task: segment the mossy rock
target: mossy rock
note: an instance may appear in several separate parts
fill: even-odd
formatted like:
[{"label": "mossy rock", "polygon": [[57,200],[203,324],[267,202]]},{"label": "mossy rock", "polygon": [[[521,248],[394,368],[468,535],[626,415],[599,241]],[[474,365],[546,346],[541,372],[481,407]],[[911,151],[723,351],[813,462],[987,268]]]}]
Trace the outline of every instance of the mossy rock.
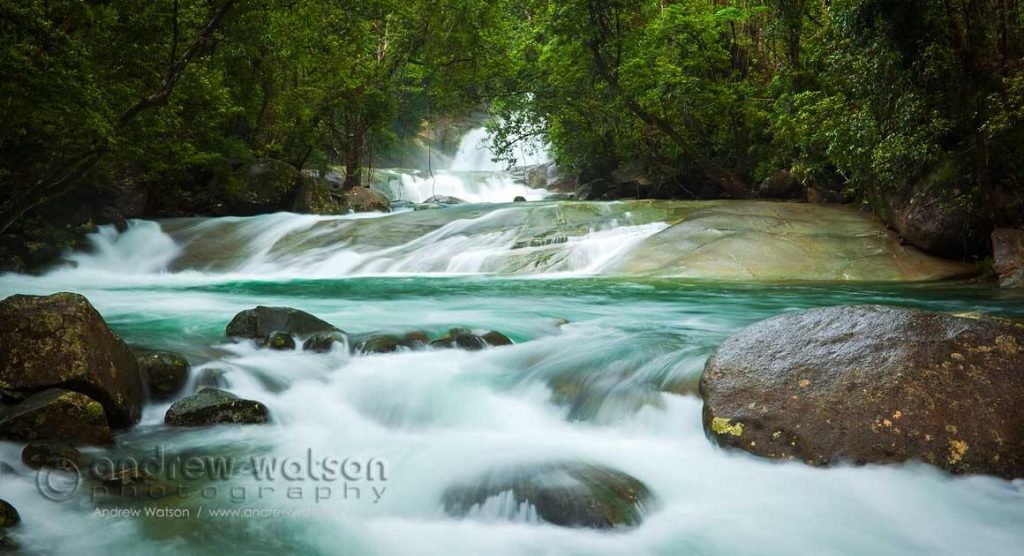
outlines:
[{"label": "mossy rock", "polygon": [[169,425],[190,427],[220,424],[262,424],[267,422],[269,413],[265,405],[257,401],[241,399],[233,394],[213,388],[205,388],[193,395],[178,401],[169,408],[165,416],[165,423]]},{"label": "mossy rock", "polygon": [[0,529],[12,527],[20,523],[20,516],[16,509],[9,503],[1,499],[0,500]]},{"label": "mossy rock", "polygon": [[[557,462],[551,463],[511,467],[490,471],[466,483],[450,487],[443,493],[442,502],[446,513],[455,516],[479,515],[509,519],[533,518],[533,511],[538,519],[558,526],[603,529],[633,527],[640,524],[654,501],[652,493],[644,483],[620,471],[601,466],[577,462]],[[525,510],[529,515],[519,515]]]},{"label": "mossy rock", "polygon": [[818,466],[848,461],[855,464],[923,461],[955,473],[986,473],[1010,479],[1024,476],[1024,327],[1003,320],[963,318],[943,313],[879,305],[830,307],[789,313],[754,324],[726,340],[707,361],[699,387],[704,400],[704,428],[722,446],[741,449],[764,457],[799,460]]},{"label": "mossy rock", "polygon": [[9,398],[21,399],[50,388],[61,388],[80,392],[99,402],[112,426],[127,426],[139,421],[143,399],[143,387],[135,356],[124,342],[110,330],[100,315],[83,296],[71,293],[59,293],[48,296],[15,295],[0,301],[0,393]]},{"label": "mossy rock", "polygon": [[303,344],[303,350],[318,353],[326,353],[331,351],[335,344],[345,344],[347,340],[345,333],[335,332],[327,332],[329,333],[316,334],[305,340]]},{"label": "mossy rock", "polygon": [[285,351],[294,350],[296,347],[295,339],[287,332],[275,331],[269,335],[264,344],[269,349],[280,351]]},{"label": "mossy rock", "polygon": [[103,407],[96,401],[80,393],[61,389],[50,389],[39,393],[17,404],[0,408],[0,439],[25,442],[40,440],[50,440],[64,442],[75,445],[104,445],[112,443],[112,436]]},{"label": "mossy rock", "polygon": [[146,381],[150,394],[154,399],[163,400],[171,398],[183,389],[188,380],[190,365],[184,357],[178,354],[167,352],[155,352],[138,357],[139,369]]},{"label": "mossy rock", "polygon": [[291,308],[260,306],[238,313],[227,326],[225,333],[228,337],[258,339],[263,340],[269,337],[273,332],[281,332],[302,337],[309,337],[317,334],[334,333],[344,333],[339,329],[331,324],[303,311]]}]

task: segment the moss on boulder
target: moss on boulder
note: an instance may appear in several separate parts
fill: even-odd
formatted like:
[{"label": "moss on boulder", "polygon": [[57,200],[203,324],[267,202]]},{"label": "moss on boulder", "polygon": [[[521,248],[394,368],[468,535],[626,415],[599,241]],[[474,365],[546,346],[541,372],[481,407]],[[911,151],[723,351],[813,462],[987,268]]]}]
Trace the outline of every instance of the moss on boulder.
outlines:
[{"label": "moss on boulder", "polygon": [[165,416],[165,421],[168,425],[179,426],[204,426],[218,424],[261,424],[267,422],[269,413],[265,405],[257,401],[242,399],[228,392],[212,388],[206,388],[193,395],[178,401],[169,408]]},{"label": "moss on boulder", "polygon": [[707,361],[700,385],[704,403],[704,428],[721,445],[772,458],[801,460],[818,466],[836,463],[889,463],[920,460],[956,473],[985,473],[1007,478],[1024,477],[1024,326],[999,319],[973,319],[913,309],[877,305],[820,308],[786,314],[754,324],[726,340]]},{"label": "moss on boulder", "polygon": [[98,402],[80,393],[61,389],[50,389],[34,395],[17,404],[0,408],[0,439],[25,442],[39,440],[51,440],[64,442],[75,445],[103,445],[112,443],[112,436],[104,409]]},{"label": "moss on boulder", "polygon": [[101,316],[83,296],[72,293],[59,293],[48,296],[15,295],[0,301],[0,394],[12,399],[21,399],[50,388],[61,388],[83,393],[101,403],[112,426],[128,426],[139,420],[143,398],[143,388],[135,356],[124,342],[110,330]]}]

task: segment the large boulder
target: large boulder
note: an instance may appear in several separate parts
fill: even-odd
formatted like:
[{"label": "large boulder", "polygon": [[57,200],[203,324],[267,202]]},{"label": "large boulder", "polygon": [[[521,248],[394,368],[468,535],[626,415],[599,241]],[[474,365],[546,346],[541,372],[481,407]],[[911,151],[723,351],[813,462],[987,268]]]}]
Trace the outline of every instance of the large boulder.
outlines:
[{"label": "large boulder", "polygon": [[327,181],[310,176],[302,176],[299,183],[294,192],[294,201],[291,207],[292,212],[308,214],[334,215],[344,212],[343,206],[332,196],[330,185]]},{"label": "large boulder", "polygon": [[258,306],[238,313],[227,326],[226,335],[230,337],[266,340],[272,333],[279,332],[302,337],[312,336],[316,334],[343,332],[331,324],[303,311],[291,308]]},{"label": "large boulder", "polygon": [[948,162],[925,176],[902,186],[888,189],[879,197],[883,220],[909,243],[931,254],[949,258],[962,258],[984,254],[989,234],[992,228],[980,198],[974,191],[973,179],[960,170],[955,162]]},{"label": "large boulder", "polygon": [[96,401],[80,393],[61,389],[50,389],[34,395],[17,404],[0,407],[0,439],[25,442],[37,440],[54,440],[76,445],[103,445],[112,443],[112,436],[103,407]]},{"label": "large boulder", "polygon": [[818,466],[839,462],[882,463],[921,460],[956,473],[985,473],[1007,478],[1024,477],[1024,326],[1003,320],[963,318],[945,314],[888,306],[843,306],[793,312],[756,323],[726,340],[707,361],[700,384],[706,432],[720,444],[770,458],[801,460]]},{"label": "large boulder", "polygon": [[757,194],[759,198],[780,199],[802,199],[806,197],[806,193],[804,184],[788,170],[779,170],[762,181],[758,188]]},{"label": "large boulder", "polygon": [[219,189],[225,201],[227,212],[237,215],[252,215],[289,209],[288,202],[294,189],[302,176],[300,171],[286,162],[273,159],[259,159],[245,166],[236,172],[219,178],[221,183],[215,185],[214,189]]},{"label": "large boulder", "polygon": [[601,466],[576,462],[558,462],[554,463],[498,469],[484,474],[466,483],[449,487],[443,494],[443,505],[446,513],[456,516],[477,516],[515,520],[536,518],[545,522],[564,527],[586,527],[604,529],[639,525],[653,500],[650,490],[640,481],[622,472]]},{"label": "large boulder", "polygon": [[993,248],[993,269],[997,274],[1000,286],[1006,288],[1024,288],[1024,230],[1003,228],[995,230],[991,237]]},{"label": "large boulder", "polygon": [[108,328],[102,317],[83,296],[71,293],[59,293],[48,296],[15,295],[0,301],[0,395],[8,398],[22,399],[34,393],[51,388],[61,388],[81,392],[101,403],[112,426],[128,426],[139,420],[143,398],[143,388],[135,357],[126,344]]},{"label": "large boulder", "polygon": [[173,404],[168,410],[165,416],[165,423],[174,426],[202,426],[218,424],[259,424],[266,423],[268,419],[268,411],[265,405],[257,401],[241,399],[233,394],[213,388],[204,388],[195,394]]},{"label": "large boulder", "polygon": [[352,212],[390,212],[391,208],[391,201],[383,194],[369,187],[356,187],[348,190],[343,194],[342,207]]},{"label": "large boulder", "polygon": [[153,352],[141,356],[137,359],[140,371],[145,379],[151,396],[155,399],[162,400],[169,399],[182,390],[186,384],[189,376],[190,366],[187,360],[181,355],[168,352]]}]

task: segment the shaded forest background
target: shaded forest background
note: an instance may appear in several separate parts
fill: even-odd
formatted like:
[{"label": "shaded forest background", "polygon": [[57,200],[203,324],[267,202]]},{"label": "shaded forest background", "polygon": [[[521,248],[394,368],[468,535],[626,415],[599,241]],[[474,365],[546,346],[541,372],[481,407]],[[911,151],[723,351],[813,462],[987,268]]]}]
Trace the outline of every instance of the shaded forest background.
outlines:
[{"label": "shaded forest background", "polygon": [[[124,218],[208,214],[247,214],[285,209],[321,212],[318,198],[359,190],[376,164],[401,165],[411,144],[438,143],[441,131],[474,113],[487,113],[497,152],[509,157],[523,140],[540,137],[549,144],[560,172],[584,198],[798,198],[818,202],[856,202],[873,211],[912,244],[946,257],[986,257],[991,229],[1024,223],[1024,6],[1012,0],[1,0],[0,22],[0,267],[25,270],[47,263],[100,223],[124,224]],[[325,194],[319,177],[332,167],[341,175]]]}]

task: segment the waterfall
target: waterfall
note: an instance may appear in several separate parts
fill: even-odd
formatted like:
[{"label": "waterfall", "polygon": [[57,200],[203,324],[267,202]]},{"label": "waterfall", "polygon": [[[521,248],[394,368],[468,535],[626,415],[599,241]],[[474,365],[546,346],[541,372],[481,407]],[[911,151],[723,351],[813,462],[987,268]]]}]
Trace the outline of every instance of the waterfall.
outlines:
[{"label": "waterfall", "polygon": [[[449,167],[426,170],[383,169],[376,172],[372,185],[395,201],[422,202],[432,197],[450,197],[469,203],[509,203],[519,196],[529,201],[541,200],[547,196],[546,190],[529,186],[517,180],[503,162],[495,162],[493,152],[490,148],[488,132],[483,127],[470,130],[461,140],[457,151]],[[550,163],[545,145],[537,143],[517,146],[513,168]]]}]

